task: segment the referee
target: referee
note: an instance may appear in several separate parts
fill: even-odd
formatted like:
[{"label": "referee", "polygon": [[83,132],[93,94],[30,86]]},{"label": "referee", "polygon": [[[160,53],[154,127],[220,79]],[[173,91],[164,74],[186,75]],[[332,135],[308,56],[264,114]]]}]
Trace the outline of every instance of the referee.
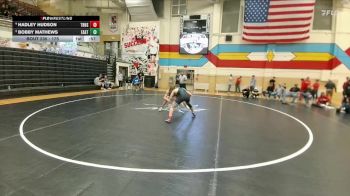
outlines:
[{"label": "referee", "polygon": [[186,83],[185,83],[187,79],[187,77],[188,76],[184,75],[183,71],[179,77],[179,86],[182,88],[186,89]]}]

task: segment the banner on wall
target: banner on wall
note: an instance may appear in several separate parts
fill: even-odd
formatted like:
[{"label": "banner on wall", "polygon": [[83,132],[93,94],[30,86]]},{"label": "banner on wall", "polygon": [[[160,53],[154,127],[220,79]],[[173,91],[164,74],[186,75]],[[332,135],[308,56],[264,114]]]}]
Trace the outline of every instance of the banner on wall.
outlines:
[{"label": "banner on wall", "polygon": [[127,62],[133,64],[133,72],[142,72],[147,75],[153,76],[157,75],[159,55],[159,22],[136,22],[128,24],[130,25],[122,35],[122,59]]},{"label": "banner on wall", "polygon": [[112,33],[116,33],[118,31],[117,26],[117,16],[115,15],[110,15],[109,20],[109,29]]}]

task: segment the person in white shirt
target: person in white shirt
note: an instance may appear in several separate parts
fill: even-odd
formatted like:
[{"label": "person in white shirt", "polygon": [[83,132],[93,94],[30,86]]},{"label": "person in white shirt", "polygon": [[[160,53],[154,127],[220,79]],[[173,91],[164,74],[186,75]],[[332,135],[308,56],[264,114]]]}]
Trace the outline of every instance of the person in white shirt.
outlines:
[{"label": "person in white shirt", "polygon": [[109,90],[112,89],[113,85],[114,85],[113,82],[112,82],[109,80],[107,75],[104,75],[103,82],[104,80],[104,87]]},{"label": "person in white shirt", "polygon": [[256,87],[256,80],[255,75],[252,75],[250,82],[250,91],[253,91]]},{"label": "person in white shirt", "polygon": [[186,83],[185,83],[187,79],[187,76],[183,74],[185,73],[180,73],[182,74],[179,76],[179,85],[181,88],[185,88],[186,90]]},{"label": "person in white shirt", "polygon": [[119,87],[123,87],[124,76],[123,75],[120,71],[118,75]]},{"label": "person in white shirt", "polygon": [[228,91],[229,93],[233,84],[233,77],[231,73],[228,80]]},{"label": "person in white shirt", "polygon": [[101,90],[104,90],[104,84],[102,74],[98,74],[100,75],[94,79],[94,84],[97,86],[101,87]]}]

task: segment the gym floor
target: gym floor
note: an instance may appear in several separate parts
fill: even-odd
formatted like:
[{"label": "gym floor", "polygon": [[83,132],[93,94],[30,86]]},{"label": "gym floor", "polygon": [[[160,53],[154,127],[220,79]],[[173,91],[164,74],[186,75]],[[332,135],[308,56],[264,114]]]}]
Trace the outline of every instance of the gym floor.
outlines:
[{"label": "gym floor", "polygon": [[283,105],[277,101],[251,100],[235,97],[194,95],[191,100],[197,114],[193,120],[189,111],[180,107],[175,113],[173,124],[163,122],[167,117],[167,111],[158,112],[158,107],[162,101],[162,93],[151,91],[136,92],[126,91],[115,91],[103,93],[19,103],[0,106],[0,195],[17,196],[110,196],[230,196],[235,195],[258,196],[348,196],[350,191],[350,116],[342,114],[337,115],[334,110],[325,110],[317,108],[309,108],[302,105]]}]

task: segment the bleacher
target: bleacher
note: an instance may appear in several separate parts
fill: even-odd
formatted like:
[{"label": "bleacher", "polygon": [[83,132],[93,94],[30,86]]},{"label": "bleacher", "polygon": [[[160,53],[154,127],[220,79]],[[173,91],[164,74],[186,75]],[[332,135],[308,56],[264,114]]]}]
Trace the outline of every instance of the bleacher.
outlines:
[{"label": "bleacher", "polygon": [[3,15],[7,17],[10,17],[14,15],[17,16],[31,16],[29,15],[38,16],[43,16],[48,14],[46,13],[38,7],[21,1],[19,0],[0,0],[0,15]]},{"label": "bleacher", "polygon": [[0,47],[0,97],[55,92],[85,90],[98,88],[93,84],[93,79],[101,73],[107,73],[106,61],[80,57],[44,52],[31,50]]}]

